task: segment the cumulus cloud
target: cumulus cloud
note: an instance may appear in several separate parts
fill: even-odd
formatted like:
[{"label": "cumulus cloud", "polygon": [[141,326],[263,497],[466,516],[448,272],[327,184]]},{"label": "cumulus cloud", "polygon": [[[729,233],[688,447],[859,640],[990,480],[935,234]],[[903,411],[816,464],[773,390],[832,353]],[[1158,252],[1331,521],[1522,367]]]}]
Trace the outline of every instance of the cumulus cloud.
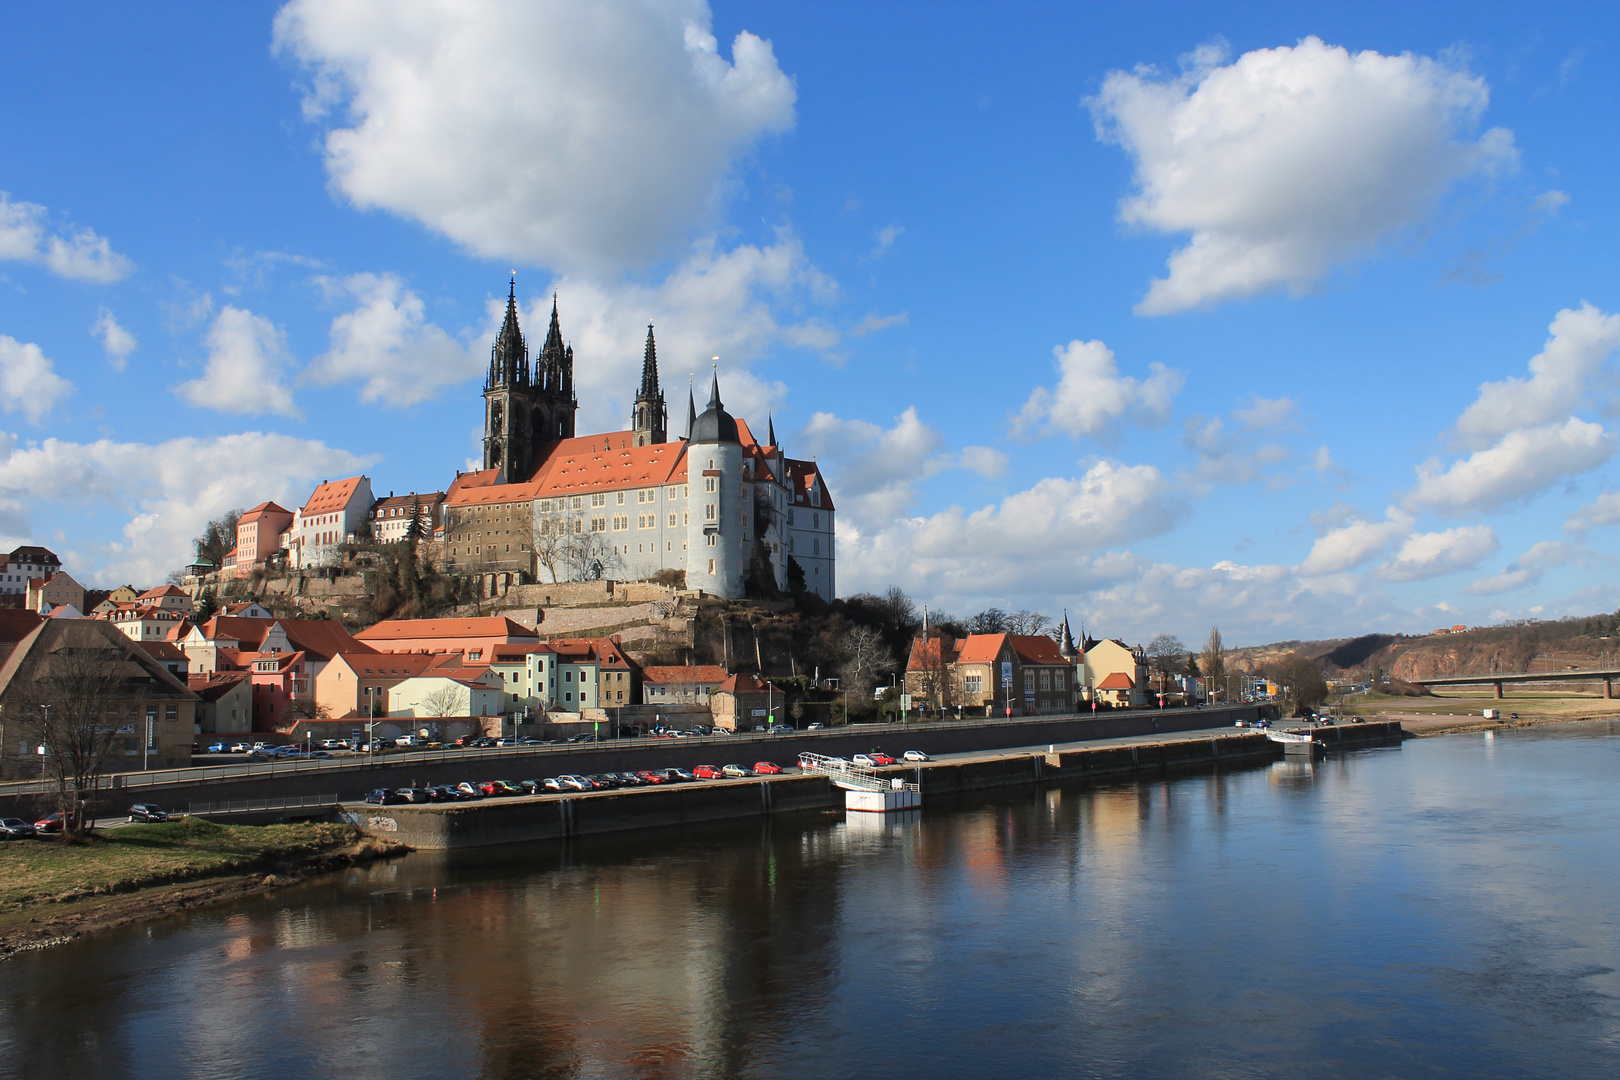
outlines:
[{"label": "cumulus cloud", "polygon": [[112,250],[108,241],[87,228],[69,226],[65,232],[52,230],[47,219],[48,213],[44,206],[26,201],[12,201],[8,193],[0,191],[0,260],[13,260],[38,264],[60,277],[97,283],[111,283],[126,277],[133,269],[133,263],[126,257]]},{"label": "cumulus cloud", "polygon": [[745,31],[734,37],[729,60],[721,55],[704,0],[561,0],[543,5],[424,2],[405,6],[380,0],[292,0],[275,17],[275,48],[301,62],[312,75],[304,110],[312,120],[340,116],[325,136],[325,160],[333,187],[357,207],[383,209],[421,222],[480,256],[597,272],[646,263],[680,239],[718,203],[726,176],[760,137],[792,127],[796,91],[779,67],[769,42]]},{"label": "cumulus cloud", "polygon": [[91,334],[99,340],[111,366],[117,370],[124,370],[128,357],[137,347],[136,337],[119,324],[111,311],[105,307],[99,307],[96,319],[91,328]]},{"label": "cumulus cloud", "polygon": [[1315,286],[1335,264],[1365,253],[1388,235],[1427,218],[1448,188],[1462,178],[1516,162],[1511,132],[1498,128],[1470,137],[1489,100],[1484,80],[1440,61],[1409,54],[1354,53],[1308,36],[1293,47],[1254,50],[1225,65],[1217,50],[1201,49],[1181,76],[1166,79],[1149,70],[1111,72],[1090,104],[1100,138],[1119,144],[1135,161],[1137,191],[1122,202],[1120,216],[1126,223],[1164,233],[1191,232],[1190,242],[1170,256],[1168,276],[1154,281],[1137,312],[1163,315],[1282,288],[1297,294]]},{"label": "cumulus cloud", "polygon": [[1316,540],[1307,556],[1294,570],[1301,576],[1308,577],[1332,574],[1350,570],[1376,556],[1412,527],[1413,519],[1395,508],[1389,508],[1383,521],[1368,520],[1357,515],[1328,529]]},{"label": "cumulus cloud", "polygon": [[995,479],[1005,472],[1009,463],[1007,456],[994,448],[978,446],[963,447],[958,456],[958,462],[962,468],[976,473],[986,479]]},{"label": "cumulus cloud", "polygon": [[842,588],[853,591],[899,584],[918,595],[981,599],[1033,593],[1050,598],[1056,589],[1088,587],[1130,571],[1135,557],[1104,550],[1168,531],[1186,511],[1170,482],[1154,467],[1103,460],[1077,478],[1052,477],[974,511],[955,505],[931,516],[894,518],[877,528],[840,525],[840,575]]},{"label": "cumulus cloud", "polygon": [[871,312],[848,331],[849,337],[858,339],[893,326],[903,326],[908,324],[908,315],[904,311],[898,314],[887,316],[879,316]]},{"label": "cumulus cloud", "polygon": [[34,424],[38,425],[55,405],[73,390],[73,384],[56,374],[53,363],[36,344],[19,342],[7,335],[0,335],[0,405],[6,413],[21,412]]},{"label": "cumulus cloud", "polygon": [[1499,550],[1500,544],[1494,531],[1488,525],[1476,525],[1435,532],[1413,534],[1406,540],[1393,559],[1381,566],[1377,574],[1385,580],[1395,582],[1419,581],[1474,567],[1482,560]]},{"label": "cumulus cloud", "polygon": [[252,415],[272,413],[300,419],[301,415],[283,378],[291,362],[283,332],[268,319],[230,305],[222,307],[205,339],[209,351],[203,377],[180,384],[174,391],[191,405],[229,413]]},{"label": "cumulus cloud", "polygon": [[331,350],[315,359],[305,371],[305,378],[320,384],[361,381],[360,402],[401,408],[435,398],[444,389],[475,377],[483,370],[482,362],[441,328],[427,320],[423,300],[396,275],[365,273],[338,279],[317,279],[331,297],[356,301],[357,307],[334,318],[330,331]]},{"label": "cumulus cloud", "polygon": [[1101,341],[1074,341],[1053,350],[1060,381],[1054,389],[1036,388],[1011,423],[1014,436],[1062,432],[1076,438],[1087,436],[1108,443],[1114,438],[1118,427],[1125,423],[1162,424],[1167,420],[1176,394],[1184,384],[1183,374],[1156,362],[1149,365],[1150,374],[1145,380],[1119,374],[1114,352]]},{"label": "cumulus cloud", "polygon": [[1493,595],[1526,587],[1538,583],[1547,571],[1572,563],[1585,563],[1594,559],[1594,553],[1580,546],[1556,541],[1543,541],[1535,544],[1500,573],[1477,580],[1464,587],[1463,592],[1470,595]]},{"label": "cumulus cloud", "polygon": [[1529,360],[1530,378],[1513,377],[1480,385],[1478,397],[1463,413],[1455,426],[1459,443],[1468,449],[1482,449],[1509,432],[1564,419],[1574,411],[1603,369],[1604,364],[1620,346],[1620,315],[1608,315],[1588,303],[1577,310],[1559,310],[1549,327],[1549,337],[1541,352]]},{"label": "cumulus cloud", "polygon": [[1564,524],[1564,530],[1572,535],[1582,536],[1596,528],[1620,523],[1620,492],[1611,492],[1603,495],[1569,515]]},{"label": "cumulus cloud", "polygon": [[829,412],[816,412],[798,436],[803,452],[813,456],[827,473],[828,482],[838,499],[842,519],[871,529],[907,512],[915,497],[915,484],[952,464],[944,453],[945,437],[919,419],[915,407],[909,407],[886,429],[870,421],[840,418]]},{"label": "cumulus cloud", "polygon": [[97,504],[125,517],[120,539],[88,553],[80,581],[109,583],[162,581],[163,576],[191,559],[191,540],[208,520],[227,510],[272,498],[286,506],[300,504],[318,480],[356,473],[375,461],[315,441],[255,432],[212,438],[179,438],[156,444],[101,441],[82,444],[51,439],[20,449],[0,432],[0,450],[10,449],[0,461],[0,502],[23,500],[33,506],[56,502],[79,508]]},{"label": "cumulus cloud", "polygon": [[[647,324],[654,323],[661,373],[675,433],[684,430],[684,404],[677,399],[689,372],[695,376],[702,405],[711,355],[719,355],[723,398],[729,410],[762,429],[766,410],[786,398],[786,386],[755,376],[748,365],[778,346],[828,341],[823,333],[805,333],[804,321],[784,320],[779,311],[811,302],[827,302],[836,295],[838,285],[810,263],[796,236],[784,231],[769,245],[742,244],[728,251],[719,250],[712,238],[699,242],[667,278],[655,284],[609,283],[587,275],[565,275],[553,280],[543,297],[527,306],[523,319],[533,349],[538,349],[550,317],[552,290],[558,292],[562,331],[575,347],[581,430],[610,430],[624,425],[641,369]],[[504,309],[504,296],[489,304],[484,341],[492,340]]]},{"label": "cumulus cloud", "polygon": [[1445,515],[1488,510],[1534,496],[1558,479],[1582,473],[1607,461],[1616,450],[1616,440],[1599,424],[1572,417],[1561,424],[1551,423],[1511,432],[1492,445],[1444,468],[1436,458],[1417,467],[1418,482],[1402,501],[1409,510],[1425,509]]},{"label": "cumulus cloud", "polygon": [[1255,427],[1245,424],[1247,430],[1229,431],[1221,417],[1206,418],[1202,414],[1186,419],[1182,443],[1196,455],[1197,461],[1192,473],[1193,478],[1203,492],[1215,483],[1238,484],[1264,478],[1271,483],[1277,483],[1277,476],[1264,474],[1266,467],[1279,464],[1288,458],[1289,452],[1285,446],[1275,443],[1256,445],[1250,433]]},{"label": "cumulus cloud", "polygon": [[1296,421],[1299,411],[1297,403],[1289,397],[1270,399],[1254,395],[1248,405],[1232,410],[1232,417],[1247,428],[1255,430],[1285,425]]}]

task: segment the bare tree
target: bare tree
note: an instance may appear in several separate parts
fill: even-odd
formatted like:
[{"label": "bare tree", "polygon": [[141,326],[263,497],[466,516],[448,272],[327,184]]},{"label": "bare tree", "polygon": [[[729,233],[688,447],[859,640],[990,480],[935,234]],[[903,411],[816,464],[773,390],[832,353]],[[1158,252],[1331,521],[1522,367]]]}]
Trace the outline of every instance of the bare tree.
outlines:
[{"label": "bare tree", "polygon": [[1050,625],[1051,621],[1049,617],[1043,614],[1026,610],[1022,610],[1007,617],[1007,633],[1023,636],[1032,636],[1040,634]]},{"label": "bare tree", "polygon": [[992,607],[977,613],[968,620],[968,629],[971,634],[995,634],[1008,632],[1008,616],[1006,612],[998,608]]},{"label": "bare tree", "polygon": [[1153,669],[1160,677],[1160,692],[1164,691],[1168,679],[1183,672],[1189,651],[1177,636],[1166,634],[1161,634],[1153,638],[1146,650]]},{"label": "bare tree", "polygon": [[569,534],[562,543],[561,560],[571,580],[595,580],[610,576],[623,567],[623,561],[616,548],[608,542],[604,534],[597,532]]},{"label": "bare tree", "polygon": [[845,655],[839,670],[845,687],[855,699],[864,702],[870,699],[881,673],[893,668],[893,657],[884,642],[882,634],[869,626],[853,626],[843,640]]},{"label": "bare tree", "polygon": [[109,625],[88,623],[69,627],[35,644],[43,647],[37,659],[30,655],[29,670],[16,679],[5,710],[8,718],[13,714],[31,746],[40,748],[43,778],[55,785],[65,840],[78,840],[94,820],[94,790],[112,756],[128,736],[149,737],[141,728],[145,700],[157,686],[156,677],[139,663],[117,639],[123,636]]},{"label": "bare tree", "polygon": [[1203,674],[1210,679],[1211,693],[1224,693],[1226,673],[1223,641],[1217,625],[1212,627],[1201,656],[1201,666]]},{"label": "bare tree", "polygon": [[544,569],[553,583],[560,582],[559,569],[565,562],[564,551],[567,539],[563,532],[562,520],[535,519],[531,521],[530,538],[536,565],[535,572],[538,579],[540,569]]},{"label": "bare tree", "polygon": [[427,716],[438,718],[462,715],[470,715],[470,701],[464,708],[462,693],[457,687],[447,685],[431,692],[418,704]]},{"label": "bare tree", "polygon": [[313,697],[305,696],[291,699],[282,713],[283,719],[299,718],[315,720],[323,720],[331,718],[329,708],[319,704]]},{"label": "bare tree", "polygon": [[1325,701],[1328,695],[1327,684],[1316,662],[1298,652],[1290,652],[1271,660],[1265,665],[1264,673],[1279,685],[1280,696],[1293,715],[1301,715]]},{"label": "bare tree", "polygon": [[938,633],[919,643],[913,654],[920,666],[907,672],[908,690],[915,686],[915,693],[929,703],[942,709],[954,707],[957,702],[956,685],[951,663],[955,655],[953,643],[947,634]]}]

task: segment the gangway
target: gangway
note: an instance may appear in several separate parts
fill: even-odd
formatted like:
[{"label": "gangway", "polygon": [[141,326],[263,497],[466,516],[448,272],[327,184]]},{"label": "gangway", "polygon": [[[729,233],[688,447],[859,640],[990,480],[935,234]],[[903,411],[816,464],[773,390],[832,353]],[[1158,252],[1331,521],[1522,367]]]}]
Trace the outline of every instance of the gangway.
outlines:
[{"label": "gangway", "polygon": [[846,811],[873,812],[889,812],[916,808],[921,805],[920,785],[906,782],[901,778],[880,774],[873,768],[854,764],[844,759],[806,752],[799,755],[799,766],[804,773],[825,775],[836,786],[845,791]]}]

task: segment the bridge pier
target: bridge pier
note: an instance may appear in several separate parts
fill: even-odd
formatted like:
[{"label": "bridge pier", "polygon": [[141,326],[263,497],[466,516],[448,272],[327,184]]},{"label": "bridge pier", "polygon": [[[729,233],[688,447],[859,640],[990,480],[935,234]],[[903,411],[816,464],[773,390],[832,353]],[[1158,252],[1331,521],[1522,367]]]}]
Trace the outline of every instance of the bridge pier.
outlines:
[{"label": "bridge pier", "polygon": [[1494,686],[1495,698],[1499,700],[1504,698],[1503,682],[1497,681],[1493,684]]},{"label": "bridge pier", "polygon": [[1605,678],[1605,699],[1613,699],[1613,678]]}]

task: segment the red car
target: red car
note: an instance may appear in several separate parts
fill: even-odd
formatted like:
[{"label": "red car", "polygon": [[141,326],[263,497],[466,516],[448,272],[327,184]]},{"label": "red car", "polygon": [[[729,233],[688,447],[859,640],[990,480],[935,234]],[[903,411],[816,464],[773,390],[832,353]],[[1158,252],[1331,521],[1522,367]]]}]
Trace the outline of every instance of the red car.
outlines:
[{"label": "red car", "polygon": [[898,760],[894,757],[880,751],[873,751],[868,756],[874,765],[879,766],[888,766],[898,764]]},{"label": "red car", "polygon": [[692,770],[694,775],[701,779],[719,779],[723,778],[724,774],[721,768],[716,766],[704,764],[698,766]]},{"label": "red car", "polygon": [[756,773],[763,775],[775,775],[783,773],[783,768],[773,762],[765,761],[761,761],[754,764],[753,769]]},{"label": "red car", "polygon": [[663,774],[648,770],[643,770],[635,773],[635,775],[647,783],[656,785],[668,782],[668,777]]},{"label": "red car", "polygon": [[61,812],[55,812],[33,824],[38,833],[54,833],[63,831],[63,816]]}]

